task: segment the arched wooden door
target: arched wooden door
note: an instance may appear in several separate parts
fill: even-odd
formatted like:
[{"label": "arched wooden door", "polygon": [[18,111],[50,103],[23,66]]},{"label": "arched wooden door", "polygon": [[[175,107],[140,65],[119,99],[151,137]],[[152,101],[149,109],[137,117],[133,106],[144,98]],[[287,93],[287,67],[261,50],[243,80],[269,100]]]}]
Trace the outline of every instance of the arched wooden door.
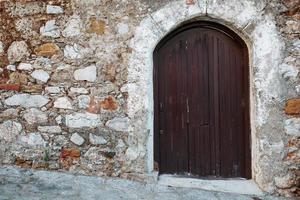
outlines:
[{"label": "arched wooden door", "polygon": [[238,177],[251,178],[250,122],[249,113],[249,74],[247,46],[233,31],[219,24],[204,22],[195,22],[184,26],[170,34],[160,42],[154,52],[155,124],[155,159],[160,173],[193,175],[203,177],[212,177],[229,178]]}]

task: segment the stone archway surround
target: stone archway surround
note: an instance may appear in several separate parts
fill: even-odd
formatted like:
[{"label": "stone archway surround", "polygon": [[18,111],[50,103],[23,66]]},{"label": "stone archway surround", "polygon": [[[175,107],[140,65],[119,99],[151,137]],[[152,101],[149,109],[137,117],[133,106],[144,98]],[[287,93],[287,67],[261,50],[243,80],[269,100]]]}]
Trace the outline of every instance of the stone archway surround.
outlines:
[{"label": "stone archway surround", "polygon": [[[265,3],[257,3],[251,0],[240,1],[236,0],[224,0],[200,1],[193,5],[186,5],[185,1],[181,0],[171,2],[158,10],[147,16],[140,24],[135,33],[135,37],[131,40],[132,55],[129,61],[128,72],[128,115],[131,120],[131,124],[129,134],[129,147],[126,153],[131,163],[133,170],[138,171],[140,166],[141,171],[146,168],[149,174],[154,170],[153,147],[153,117],[154,113],[153,108],[153,51],[162,38],[185,22],[193,20],[201,20],[214,21],[223,24],[236,32],[247,44],[249,52],[250,70],[250,96],[251,118],[252,178],[263,190],[271,192],[274,190],[273,177],[276,171],[281,170],[279,164],[276,166],[276,160],[280,153],[282,131],[283,127],[282,122],[274,112],[278,112],[274,100],[280,98],[284,92],[280,84],[281,77],[278,71],[283,59],[284,44],[277,30],[273,16],[264,13]],[[277,128],[270,129],[272,126]],[[273,147],[278,149],[274,151]],[[273,166],[274,170],[269,168]]]}]

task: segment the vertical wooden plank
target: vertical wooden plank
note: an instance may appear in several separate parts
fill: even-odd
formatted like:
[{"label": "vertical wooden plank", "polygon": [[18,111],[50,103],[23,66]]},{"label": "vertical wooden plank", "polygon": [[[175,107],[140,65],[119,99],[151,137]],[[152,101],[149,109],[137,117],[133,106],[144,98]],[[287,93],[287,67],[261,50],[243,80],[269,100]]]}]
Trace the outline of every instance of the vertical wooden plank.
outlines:
[{"label": "vertical wooden plank", "polygon": [[214,72],[213,76],[214,84],[213,88],[214,92],[214,127],[215,131],[214,133],[215,137],[215,141],[216,147],[215,145],[216,153],[216,176],[219,177],[221,176],[221,163],[220,144],[220,119],[220,107],[219,98],[220,100],[219,94],[219,90],[220,80],[219,75],[220,69],[220,63],[219,50],[221,47],[219,39],[216,35],[215,37],[214,42],[214,67],[213,65]]},{"label": "vertical wooden plank", "polygon": [[214,67],[215,61],[214,63],[215,56],[214,58],[215,44],[215,38],[213,33],[211,33],[209,39],[208,52],[209,50],[208,57],[208,62],[209,76],[208,74],[209,80],[209,107],[210,111],[209,116],[209,124],[210,144],[210,172],[211,176],[216,176],[216,150],[215,131],[216,131],[215,126],[215,107],[214,88],[214,84],[218,84],[214,82],[214,71],[215,65]]}]

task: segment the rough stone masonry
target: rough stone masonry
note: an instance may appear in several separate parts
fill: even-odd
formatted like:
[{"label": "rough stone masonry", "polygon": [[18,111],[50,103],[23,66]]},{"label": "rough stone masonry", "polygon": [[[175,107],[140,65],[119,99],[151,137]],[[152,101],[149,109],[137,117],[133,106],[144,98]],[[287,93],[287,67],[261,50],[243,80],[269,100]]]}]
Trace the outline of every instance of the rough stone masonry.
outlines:
[{"label": "rough stone masonry", "polygon": [[[151,113],[148,108],[148,102],[141,102],[136,94],[141,93],[149,87],[144,75],[147,71],[139,70],[138,66],[145,64],[138,45],[140,35],[151,31],[158,35],[166,31],[162,26],[175,19],[178,13],[190,17],[206,16],[227,22],[248,19],[256,13],[274,24],[273,31],[279,34],[275,41],[264,41],[269,48],[280,46],[278,66],[273,65],[272,55],[265,55],[265,59],[253,64],[252,74],[254,85],[252,91],[255,97],[254,105],[265,105],[257,109],[259,126],[255,126],[256,150],[254,179],[265,192],[289,196],[300,196],[300,81],[299,77],[300,63],[300,0],[249,0],[240,2],[231,0],[155,0],[38,0],[1,0],[0,5],[0,134],[0,164],[5,165],[15,165],[26,168],[69,171],[75,173],[104,176],[117,176],[129,178],[147,179],[149,172],[149,135],[147,113]],[[252,31],[260,28],[261,32],[253,37],[262,38],[266,34],[274,34],[270,30],[262,25],[265,21],[255,20],[250,23],[227,23],[251,36]],[[151,30],[141,30],[140,25],[147,23],[148,18],[156,28]],[[165,7],[175,13],[173,18],[168,18],[162,22],[158,21],[166,16]],[[258,47],[251,56],[263,55]],[[267,65],[264,69],[255,66]],[[222,14],[225,10],[228,17]],[[273,24],[265,24],[272,28]],[[133,107],[137,110],[133,115]]]}]

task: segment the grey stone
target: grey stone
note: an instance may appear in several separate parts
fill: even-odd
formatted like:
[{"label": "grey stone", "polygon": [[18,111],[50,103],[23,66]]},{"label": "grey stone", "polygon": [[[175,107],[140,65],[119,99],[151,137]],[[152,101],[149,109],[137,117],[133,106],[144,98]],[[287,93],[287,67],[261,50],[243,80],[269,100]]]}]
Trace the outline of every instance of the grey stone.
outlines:
[{"label": "grey stone", "polygon": [[11,64],[21,61],[21,60],[26,58],[29,57],[30,54],[28,50],[28,46],[25,41],[16,41],[12,43],[8,49],[7,54],[8,54],[8,58]]},{"label": "grey stone", "polygon": [[4,45],[2,41],[0,41],[0,54],[4,53]]},{"label": "grey stone", "polygon": [[90,133],[89,136],[89,142],[94,145],[102,145],[107,143],[107,140],[101,136],[98,136],[94,134]]},{"label": "grey stone", "polygon": [[66,25],[65,29],[63,30],[62,35],[65,37],[72,37],[79,36],[81,33],[82,26],[82,22],[79,16],[77,15],[73,15],[69,20]]},{"label": "grey stone", "polygon": [[56,38],[60,37],[60,32],[59,27],[54,23],[56,23],[55,20],[51,20],[46,22],[45,26],[41,27],[40,30],[41,35],[44,36]]},{"label": "grey stone", "polygon": [[57,124],[62,124],[62,116],[60,115],[55,118]]},{"label": "grey stone", "polygon": [[64,49],[64,56],[68,59],[81,59],[83,58],[83,54],[84,48],[81,46],[77,44],[73,44],[75,45],[66,45]]},{"label": "grey stone", "polygon": [[139,153],[138,149],[133,147],[129,147],[126,151],[125,156],[126,154],[126,158],[132,161],[137,159],[140,153]]},{"label": "grey stone", "polygon": [[121,118],[119,117],[117,117],[111,120],[107,121],[106,126],[116,131],[128,131],[129,125],[129,118],[125,117]]},{"label": "grey stone", "polygon": [[299,137],[300,135],[300,118],[290,118],[292,119],[287,119],[285,122],[285,131],[288,135],[297,136]]},{"label": "grey stone", "polygon": [[83,109],[85,109],[89,107],[90,99],[91,98],[87,95],[81,95],[77,97],[78,104],[78,108]]},{"label": "grey stone", "polygon": [[49,59],[44,57],[40,57],[36,59],[33,64],[33,68],[38,69],[42,69],[51,70],[52,68],[52,61]]},{"label": "grey stone", "polygon": [[58,94],[62,91],[61,90],[59,87],[55,87],[54,86],[50,87],[46,87],[45,90],[47,93],[54,94]]},{"label": "grey stone", "polygon": [[85,139],[84,138],[79,135],[81,134],[75,133],[73,134],[72,135],[70,139],[73,143],[79,146],[81,146],[85,141]]},{"label": "grey stone", "polygon": [[296,85],[298,86],[295,86],[296,92],[300,94],[300,85]]},{"label": "grey stone", "polygon": [[95,114],[92,114],[87,112],[85,113],[74,113],[66,116],[66,126],[70,127],[71,128],[94,128],[100,126],[101,124],[100,116]]},{"label": "grey stone", "polygon": [[63,14],[64,12],[63,8],[59,6],[51,5],[47,5],[46,10],[47,14]]},{"label": "grey stone", "polygon": [[0,139],[3,140],[7,142],[13,142],[21,132],[22,130],[22,125],[20,123],[13,121],[6,121],[1,124],[0,125]]},{"label": "grey stone", "polygon": [[69,98],[65,97],[61,97],[57,99],[54,103],[54,108],[65,109],[71,109],[69,110],[73,109],[72,103],[70,102]]},{"label": "grey stone", "polygon": [[95,82],[97,77],[97,72],[96,67],[95,65],[91,65],[91,66],[81,69],[79,69],[74,72],[74,76],[75,80],[83,80],[91,82]]},{"label": "grey stone", "polygon": [[88,94],[88,90],[84,88],[77,88],[71,87],[70,90],[71,93],[80,94]]},{"label": "grey stone", "polygon": [[12,109],[3,110],[5,111],[0,112],[0,119],[10,119],[17,118],[19,115],[19,111],[16,109],[10,108]]},{"label": "grey stone", "polygon": [[280,67],[280,71],[282,75],[285,79],[295,79],[299,73],[299,71],[295,66],[286,64],[282,64]]},{"label": "grey stone", "polygon": [[6,68],[11,71],[16,71],[16,66],[14,65],[8,65]]},{"label": "grey stone", "polygon": [[29,63],[20,63],[17,68],[18,70],[22,70],[29,71],[33,69],[32,65]]},{"label": "grey stone", "polygon": [[46,144],[45,140],[42,137],[39,133],[30,133],[26,135],[21,135],[20,137],[20,141],[23,143],[25,143],[30,146],[39,147],[44,147]]},{"label": "grey stone", "polygon": [[49,101],[48,97],[47,97],[40,95],[21,94],[16,94],[11,97],[8,98],[4,101],[6,105],[11,106],[21,106],[26,108],[35,107],[39,108],[47,104]]},{"label": "grey stone", "polygon": [[34,2],[26,1],[26,4],[23,3],[25,2],[19,2],[15,4],[14,9],[12,9],[11,15],[15,17],[17,16],[19,17],[23,17],[29,15],[39,14],[44,13],[45,9],[45,8],[44,4],[41,4],[40,1]]},{"label": "grey stone", "polygon": [[39,124],[46,123],[48,120],[47,115],[43,112],[35,108],[31,108],[31,109],[25,111],[24,115],[23,116],[23,117],[27,123],[31,125],[34,124]]},{"label": "grey stone", "polygon": [[88,151],[84,154],[84,158],[88,160],[88,162],[98,165],[103,164],[103,162],[107,159],[102,155],[101,150],[99,147],[92,147],[88,149]]},{"label": "grey stone", "polygon": [[[6,191],[1,193],[1,197],[4,199],[31,199],[35,200],[42,199],[53,199],[54,194],[56,200],[73,199],[75,197],[78,199],[85,199],[89,200],[103,198],[101,199],[114,200],[144,199],[163,200],[220,200],[253,200],[255,196],[249,195],[244,195],[203,190],[191,188],[169,187],[155,183],[146,183],[138,181],[133,181],[117,178],[110,178],[76,175],[68,173],[56,172],[50,172],[38,170],[32,170],[9,167],[0,167],[0,176],[2,180],[0,187],[0,191]],[[82,156],[88,161],[95,162],[100,165],[105,161],[105,157],[101,153],[101,149],[96,147],[92,147]],[[289,198],[278,197],[267,195],[255,197],[255,198],[263,200],[288,200]],[[17,193],[15,188],[19,188]]]},{"label": "grey stone", "polygon": [[38,131],[46,133],[61,133],[62,131],[60,126],[38,126]]},{"label": "grey stone", "polygon": [[35,70],[32,74],[31,72],[31,76],[37,80],[38,80],[45,83],[49,80],[50,76],[46,71],[42,70]]}]

